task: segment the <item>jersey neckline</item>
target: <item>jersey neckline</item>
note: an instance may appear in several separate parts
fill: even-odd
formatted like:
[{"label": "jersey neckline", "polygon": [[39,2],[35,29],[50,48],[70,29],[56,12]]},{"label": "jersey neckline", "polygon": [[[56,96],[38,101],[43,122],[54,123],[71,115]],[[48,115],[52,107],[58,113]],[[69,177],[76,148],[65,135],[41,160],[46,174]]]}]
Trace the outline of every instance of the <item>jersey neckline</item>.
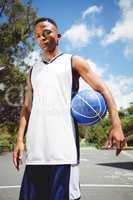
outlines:
[{"label": "jersey neckline", "polygon": [[62,53],[60,53],[58,54],[49,61],[44,60],[42,61],[46,64],[49,64],[56,60],[56,59],[62,55],[64,54]]}]

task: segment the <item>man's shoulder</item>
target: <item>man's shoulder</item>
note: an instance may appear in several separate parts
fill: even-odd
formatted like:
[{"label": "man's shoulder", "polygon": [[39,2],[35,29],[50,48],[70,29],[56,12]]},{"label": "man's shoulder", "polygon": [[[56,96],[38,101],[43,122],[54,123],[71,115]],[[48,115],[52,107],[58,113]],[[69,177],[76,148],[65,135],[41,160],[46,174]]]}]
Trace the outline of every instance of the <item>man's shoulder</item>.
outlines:
[{"label": "man's shoulder", "polygon": [[28,67],[27,72],[28,74],[32,72],[33,69],[38,68],[42,63],[43,65],[43,61],[41,60],[36,60],[33,64]]}]

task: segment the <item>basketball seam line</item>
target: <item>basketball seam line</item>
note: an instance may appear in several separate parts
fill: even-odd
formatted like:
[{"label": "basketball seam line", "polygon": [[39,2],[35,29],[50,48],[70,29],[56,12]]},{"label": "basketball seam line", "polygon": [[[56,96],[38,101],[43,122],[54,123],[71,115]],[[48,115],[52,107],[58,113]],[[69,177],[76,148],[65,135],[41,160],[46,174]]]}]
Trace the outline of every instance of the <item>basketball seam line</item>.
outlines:
[{"label": "basketball seam line", "polygon": [[[87,102],[79,95],[77,94],[78,97],[86,104],[87,104],[96,114],[95,118],[96,117],[98,116],[100,119],[101,120],[102,119],[99,114],[98,112],[97,114],[97,111]],[[99,102],[100,110],[101,113],[101,104]],[[98,97],[98,101],[100,102],[98,96],[97,99]]]}]

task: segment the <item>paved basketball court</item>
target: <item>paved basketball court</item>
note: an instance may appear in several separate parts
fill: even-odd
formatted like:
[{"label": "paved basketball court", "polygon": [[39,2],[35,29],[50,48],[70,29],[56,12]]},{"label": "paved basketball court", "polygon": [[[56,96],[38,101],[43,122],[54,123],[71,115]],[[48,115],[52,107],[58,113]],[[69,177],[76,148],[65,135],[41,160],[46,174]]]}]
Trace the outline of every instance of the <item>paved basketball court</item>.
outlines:
[{"label": "paved basketball court", "polygon": [[[81,190],[82,200],[106,200],[106,199],[110,200],[114,199],[115,200],[133,200],[133,151],[123,151],[119,157],[115,157],[115,152],[111,150],[97,150],[93,148],[85,149],[82,148],[81,153],[80,175],[81,185]],[[12,164],[12,153],[8,153],[0,156],[0,200],[18,200],[19,188],[21,181],[24,168],[22,166],[21,172],[17,172],[14,168]]]}]

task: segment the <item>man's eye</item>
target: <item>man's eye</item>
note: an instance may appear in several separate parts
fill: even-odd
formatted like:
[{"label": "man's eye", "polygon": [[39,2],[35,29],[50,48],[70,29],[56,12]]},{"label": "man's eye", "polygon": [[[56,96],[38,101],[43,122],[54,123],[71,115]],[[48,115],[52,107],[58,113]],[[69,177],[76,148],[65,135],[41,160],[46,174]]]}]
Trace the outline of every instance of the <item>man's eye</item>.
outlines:
[{"label": "man's eye", "polygon": [[45,30],[42,32],[42,36],[45,37],[46,37],[53,31],[49,30]]}]

